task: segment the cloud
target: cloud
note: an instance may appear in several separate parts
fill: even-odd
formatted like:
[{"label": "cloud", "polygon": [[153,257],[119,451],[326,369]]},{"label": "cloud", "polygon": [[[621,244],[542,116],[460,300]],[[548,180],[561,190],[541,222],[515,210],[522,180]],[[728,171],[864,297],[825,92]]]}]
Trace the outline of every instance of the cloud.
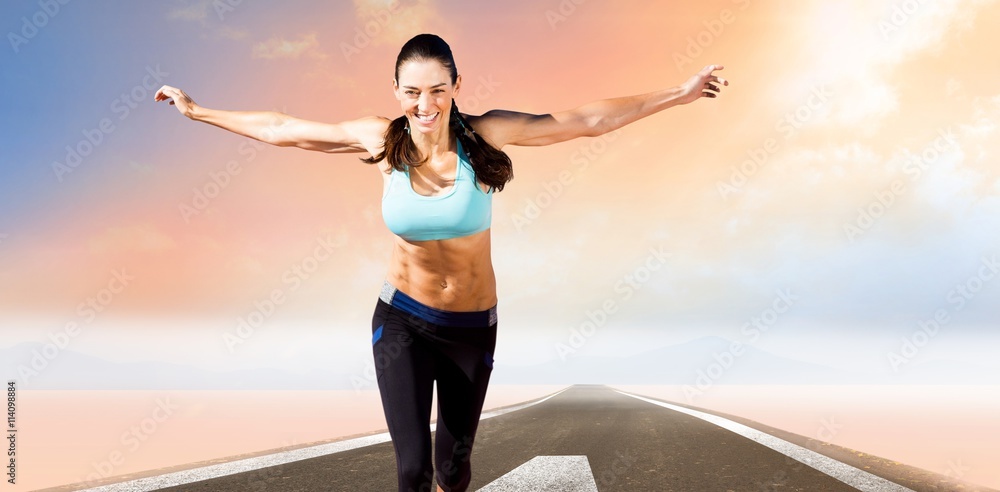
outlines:
[{"label": "cloud", "polygon": [[[938,54],[949,45],[948,40],[972,28],[979,8],[996,0],[943,0],[932,2],[904,2],[917,5],[915,10],[907,6],[905,13],[897,0],[886,0],[879,2],[825,3],[817,6],[793,37],[800,39],[802,53],[808,53],[807,66],[801,66],[777,89],[780,98],[805,85],[822,83],[831,85],[835,93],[849,97],[838,97],[829,122],[841,127],[855,128],[868,135],[874,134],[887,117],[900,111],[897,90],[887,82],[899,65],[917,57]],[[949,95],[961,90],[961,83],[953,80],[946,89]]]},{"label": "cloud", "polygon": [[237,8],[227,3],[222,3],[217,0],[199,0],[171,10],[167,13],[167,20],[176,20],[188,22],[197,22],[206,29],[211,31],[218,37],[235,40],[244,40],[250,35],[247,30],[230,27],[225,25],[216,27],[211,25],[218,22],[210,22],[209,13],[213,13],[216,21],[222,22],[226,20],[226,16]]},{"label": "cloud", "polygon": [[171,20],[178,20],[194,22],[198,22],[204,24],[207,19],[212,0],[200,0],[193,3],[180,7],[174,8],[167,14],[167,18]]},{"label": "cloud", "polygon": [[371,36],[371,45],[379,45],[400,46],[417,33],[434,30],[432,23],[441,17],[436,8],[430,0],[416,0],[404,3],[397,0],[354,0],[355,8],[358,21],[364,31]]},{"label": "cloud", "polygon": [[962,82],[954,78],[950,78],[946,83],[945,92],[947,97],[954,97],[961,94],[964,90]]},{"label": "cloud", "polygon": [[988,97],[976,96],[973,100],[973,121],[968,124],[960,124],[961,133],[965,136],[976,138],[987,138],[997,131],[997,117],[1000,116],[1000,96]]},{"label": "cloud", "polygon": [[216,34],[220,37],[235,40],[243,40],[249,38],[249,32],[244,29],[238,29],[227,26],[223,26],[216,30]]},{"label": "cloud", "polygon": [[898,64],[923,53],[938,54],[948,43],[948,37],[954,37],[973,28],[975,19],[982,7],[995,3],[995,0],[940,0],[932,2],[920,2],[916,11],[908,15],[897,8],[899,2],[892,0],[880,4],[873,3],[877,8],[880,29],[885,29],[886,24],[895,28],[886,35],[879,34],[878,39],[869,39],[865,42],[882,42],[875,45],[879,49],[868,49],[853,54],[862,55],[878,63]]},{"label": "cloud", "polygon": [[899,110],[899,99],[897,91],[871,72],[863,72],[844,81],[838,86],[837,91],[842,94],[850,94],[850,96],[838,99],[838,103],[833,106],[831,113],[831,122],[842,127],[855,127],[864,134],[869,135],[876,133],[883,119]]},{"label": "cloud", "polygon": [[141,174],[148,175],[154,175],[156,172],[156,168],[152,165],[148,163],[144,162],[138,162],[134,160],[130,160],[128,163],[129,167],[135,171]]},{"label": "cloud", "polygon": [[299,40],[288,40],[281,37],[273,37],[263,42],[257,43],[253,48],[252,58],[274,59],[285,58],[297,59],[303,56],[324,59],[328,56],[319,49],[319,44],[315,33],[304,34]]},{"label": "cloud", "polygon": [[246,272],[254,274],[262,274],[264,271],[260,261],[256,258],[249,255],[244,254],[240,255],[237,255],[227,262],[227,267],[238,272]]},{"label": "cloud", "polygon": [[114,254],[137,251],[161,251],[175,248],[176,244],[173,239],[150,224],[141,224],[123,227],[112,227],[93,237],[88,241],[90,252],[99,254],[108,253]]}]

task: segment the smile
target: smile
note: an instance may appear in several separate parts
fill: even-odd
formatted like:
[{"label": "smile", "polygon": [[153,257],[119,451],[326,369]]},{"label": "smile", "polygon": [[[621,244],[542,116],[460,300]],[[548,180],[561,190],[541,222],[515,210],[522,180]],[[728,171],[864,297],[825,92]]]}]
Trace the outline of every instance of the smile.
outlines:
[{"label": "smile", "polygon": [[437,119],[440,113],[441,112],[437,112],[430,115],[422,115],[416,114],[414,115],[417,121],[421,123],[426,125],[433,124]]}]

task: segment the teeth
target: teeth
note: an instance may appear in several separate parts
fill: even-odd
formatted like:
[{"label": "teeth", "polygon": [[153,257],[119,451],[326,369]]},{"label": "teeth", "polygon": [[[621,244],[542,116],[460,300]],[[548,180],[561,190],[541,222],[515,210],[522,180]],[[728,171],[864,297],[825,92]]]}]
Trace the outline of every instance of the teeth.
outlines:
[{"label": "teeth", "polygon": [[435,113],[431,115],[421,115],[417,114],[416,117],[421,120],[426,121],[431,121],[440,113]]}]

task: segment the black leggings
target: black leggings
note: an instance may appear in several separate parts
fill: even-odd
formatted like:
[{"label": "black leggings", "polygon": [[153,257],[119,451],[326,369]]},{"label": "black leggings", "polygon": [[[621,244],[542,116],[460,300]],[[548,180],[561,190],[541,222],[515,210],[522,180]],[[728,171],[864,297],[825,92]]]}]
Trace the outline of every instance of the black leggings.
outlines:
[{"label": "black leggings", "polygon": [[[471,480],[471,452],[492,368],[496,337],[496,308],[474,312],[444,311],[429,307],[409,297],[386,282],[376,305],[372,322],[374,363],[385,416],[396,455],[399,492],[435,492],[435,480],[447,492],[465,492]],[[437,381],[438,405],[433,469],[431,465],[430,414],[434,381]]]}]

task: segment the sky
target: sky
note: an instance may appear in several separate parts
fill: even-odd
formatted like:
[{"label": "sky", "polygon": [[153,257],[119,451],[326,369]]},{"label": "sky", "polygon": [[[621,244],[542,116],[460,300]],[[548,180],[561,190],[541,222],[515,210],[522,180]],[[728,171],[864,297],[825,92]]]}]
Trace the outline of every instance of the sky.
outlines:
[{"label": "sky", "polygon": [[[464,83],[457,105],[471,115],[497,108],[543,114],[606,98],[645,93],[679,85],[707,64],[725,65],[717,74],[731,81],[721,96],[667,109],[609,134],[542,147],[506,147],[516,176],[493,201],[492,243],[499,298],[498,368],[591,355],[626,356],[715,336],[791,359],[894,378],[922,363],[963,363],[984,371],[1000,369],[995,352],[1000,305],[1000,138],[1000,62],[992,54],[1000,11],[996,0],[802,1],[605,2],[303,1],[276,3],[195,0],[142,3],[25,2],[0,6],[6,45],[0,47],[0,136],[0,349],[50,344],[50,355],[71,351],[115,362],[161,361],[212,370],[278,367],[301,374],[320,368],[358,372],[370,361],[370,321],[391,253],[392,236],[381,220],[379,171],[350,155],[272,147],[181,116],[174,107],[152,101],[154,91],[165,84],[181,88],[201,105],[218,109],[279,111],[306,119],[335,122],[374,114],[394,118],[402,113],[391,91],[393,62],[404,41],[424,31],[439,34],[451,45]],[[27,365],[34,349],[8,352]]]}]

